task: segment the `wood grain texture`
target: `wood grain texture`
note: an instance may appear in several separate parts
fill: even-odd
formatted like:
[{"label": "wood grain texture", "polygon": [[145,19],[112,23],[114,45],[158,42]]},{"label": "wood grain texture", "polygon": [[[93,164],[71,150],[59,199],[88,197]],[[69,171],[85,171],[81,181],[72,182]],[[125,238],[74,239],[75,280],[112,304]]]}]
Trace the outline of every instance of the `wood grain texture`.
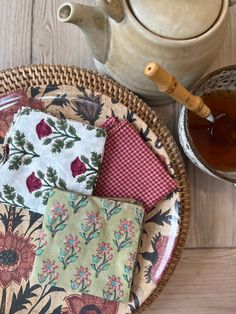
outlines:
[{"label": "wood grain texture", "polygon": [[32,60],[31,55],[32,22],[32,18],[33,2],[32,0],[1,0],[0,19],[0,35],[1,39],[0,60],[0,69],[11,67],[23,64],[30,64]]},{"label": "wood grain texture", "polygon": [[[189,162],[188,163],[188,169],[189,177],[192,193],[192,218],[187,246],[190,247],[236,247],[236,190],[232,184],[215,179],[203,173]],[[231,17],[229,26],[229,30],[218,56],[208,71],[208,73],[218,68],[232,64],[236,64],[236,38],[235,34],[236,30],[236,6],[230,8],[230,13]]]},{"label": "wood grain texture", "polygon": [[[43,63],[66,64],[84,67],[90,69],[94,69],[94,66],[90,52],[84,40],[82,34],[77,26],[70,24],[62,24],[57,21],[56,16],[58,7],[66,1],[62,0],[52,1],[46,0],[41,0],[39,1],[35,1],[33,12],[32,50],[33,63]],[[94,2],[90,0],[91,1],[79,1],[82,3],[87,4],[91,4]]]},{"label": "wood grain texture", "polygon": [[236,291],[236,249],[186,249],[174,274],[160,296],[146,313],[151,314],[157,313],[158,314],[232,314],[236,313],[236,303],[235,299]]}]

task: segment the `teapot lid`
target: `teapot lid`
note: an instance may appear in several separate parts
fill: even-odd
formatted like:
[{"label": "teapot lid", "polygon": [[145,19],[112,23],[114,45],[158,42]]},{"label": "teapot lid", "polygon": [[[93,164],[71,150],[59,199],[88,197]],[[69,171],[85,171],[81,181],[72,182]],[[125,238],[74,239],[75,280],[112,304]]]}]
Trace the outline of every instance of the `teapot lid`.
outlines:
[{"label": "teapot lid", "polygon": [[200,35],[207,31],[216,21],[220,13],[222,6],[222,0],[173,0],[169,1],[165,0],[128,0],[132,11],[135,16],[143,26],[152,32],[163,37],[175,39],[189,39]]}]

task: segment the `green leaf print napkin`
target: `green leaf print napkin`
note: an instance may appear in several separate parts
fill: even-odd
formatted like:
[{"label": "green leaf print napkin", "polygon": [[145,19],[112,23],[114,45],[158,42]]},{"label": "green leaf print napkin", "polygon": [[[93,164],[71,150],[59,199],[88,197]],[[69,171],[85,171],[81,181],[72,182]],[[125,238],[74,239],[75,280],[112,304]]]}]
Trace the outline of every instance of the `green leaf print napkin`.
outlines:
[{"label": "green leaf print napkin", "polygon": [[138,204],[130,203],[126,201],[81,195],[74,193],[54,189],[51,194],[45,212],[42,230],[36,255],[32,275],[32,279],[34,283],[38,283],[42,285],[55,285],[62,288],[71,293],[84,293],[119,302],[128,302],[129,298],[133,274],[142,226],[144,211],[142,207]]},{"label": "green leaf print napkin", "polygon": [[26,107],[18,112],[14,117],[14,121],[9,130],[5,139],[6,157],[0,168],[0,202],[10,206],[23,207],[35,212],[43,213],[51,189],[55,187],[60,189],[72,191],[87,195],[91,195],[98,175],[100,165],[103,155],[106,138],[106,134],[102,129],[76,121],[60,119],[46,113]]}]

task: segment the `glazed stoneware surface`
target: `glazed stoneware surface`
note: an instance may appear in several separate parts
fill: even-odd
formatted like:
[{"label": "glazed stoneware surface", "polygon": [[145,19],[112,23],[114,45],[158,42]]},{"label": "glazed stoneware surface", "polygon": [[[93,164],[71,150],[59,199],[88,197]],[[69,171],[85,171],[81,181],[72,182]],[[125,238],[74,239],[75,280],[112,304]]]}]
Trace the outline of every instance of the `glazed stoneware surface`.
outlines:
[{"label": "glazed stoneware surface", "polygon": [[[124,0],[109,1],[99,0],[97,6],[93,7],[87,7],[78,3],[67,3],[59,8],[58,13],[58,20],[61,22],[72,23],[80,27],[84,35],[84,39],[87,43],[91,51],[94,58],[95,64],[99,72],[106,74],[136,93],[148,99],[155,99],[159,105],[170,100],[167,97],[159,92],[153,83],[148,80],[143,74],[144,67],[147,63],[152,61],[157,62],[170,72],[174,74],[181,83],[187,87],[192,85],[207,69],[213,61],[217,54],[224,38],[227,30],[229,19],[229,0],[222,0],[222,9],[218,0],[218,12],[216,21],[212,23],[207,31],[198,30],[198,35],[194,34],[194,38],[188,39],[170,39],[163,35],[159,36],[144,26],[144,21],[140,22],[141,17],[137,18],[130,8],[128,1]],[[123,11],[123,17],[117,21],[113,14],[117,6],[122,5]],[[148,8],[140,11],[143,19],[145,19],[145,15]],[[204,4],[200,1],[199,3],[199,12],[205,9],[200,6]],[[184,12],[179,10],[183,15],[179,14],[184,21]],[[138,5],[132,2],[133,6],[137,9]],[[204,15],[198,15],[203,19],[205,19]],[[206,5],[205,10],[210,9]],[[92,20],[91,16],[97,17]]]},{"label": "glazed stoneware surface", "polygon": [[[181,145],[184,151],[190,160],[199,168],[206,173],[216,178],[223,180],[232,182],[235,184],[236,180],[236,176],[235,172],[229,172],[217,171],[211,168],[204,160],[200,155],[194,145],[188,131],[187,118],[187,110],[183,107],[180,112],[178,128],[179,137]],[[206,95],[216,91],[236,91],[236,66],[229,66],[217,70],[209,74],[197,83],[193,89],[193,93],[200,96]]]},{"label": "glazed stoneware surface", "polygon": [[[138,309],[143,302],[148,298],[155,289],[163,275],[174,250],[177,237],[179,233],[180,215],[180,192],[175,191],[157,205],[155,209],[146,214],[137,261],[135,269],[130,299],[130,303],[118,303],[101,299],[88,295],[77,294],[69,295],[59,287],[42,287],[38,284],[34,285],[28,280],[32,269],[37,247],[46,240],[38,236],[42,223],[42,215],[22,209],[15,209],[0,204],[0,257],[1,261],[0,276],[0,283],[2,291],[2,305],[6,313],[14,313],[18,311],[23,314],[30,313],[87,313],[91,310],[95,313],[111,314],[120,313],[131,313]],[[165,150],[158,139],[142,120],[120,103],[104,95],[80,88],[69,86],[48,86],[29,87],[26,91],[18,91],[0,99],[1,133],[2,139],[7,131],[15,107],[19,104],[24,105],[31,105],[59,117],[72,119],[99,126],[110,116],[116,116],[120,119],[126,119],[135,126],[146,143],[167,166],[171,176],[176,177],[171,162]],[[14,199],[15,195],[7,195]]]}]

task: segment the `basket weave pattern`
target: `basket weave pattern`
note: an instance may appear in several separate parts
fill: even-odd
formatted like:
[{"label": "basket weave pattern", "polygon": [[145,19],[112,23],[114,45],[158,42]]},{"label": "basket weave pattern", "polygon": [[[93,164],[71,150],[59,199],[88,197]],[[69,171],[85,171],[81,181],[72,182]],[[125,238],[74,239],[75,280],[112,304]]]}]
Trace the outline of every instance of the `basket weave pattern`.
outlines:
[{"label": "basket weave pattern", "polygon": [[138,97],[117,83],[103,76],[91,71],[74,67],[61,65],[33,65],[31,66],[24,66],[12,69],[8,69],[4,71],[0,71],[0,92],[1,94],[20,89],[25,89],[30,86],[37,86],[50,84],[82,86],[94,92],[99,92],[117,100],[139,116],[152,130],[156,134],[163,145],[173,165],[177,178],[179,188],[181,212],[180,232],[177,241],[172,257],[166,268],[164,275],[153,293],[142,305],[136,313],[141,313],[151,304],[160,293],[172,274],[180,258],[185,242],[189,227],[190,211],[190,195],[186,171],[182,157],[176,144],[169,130],[164,125],[156,113],[152,110]]}]

